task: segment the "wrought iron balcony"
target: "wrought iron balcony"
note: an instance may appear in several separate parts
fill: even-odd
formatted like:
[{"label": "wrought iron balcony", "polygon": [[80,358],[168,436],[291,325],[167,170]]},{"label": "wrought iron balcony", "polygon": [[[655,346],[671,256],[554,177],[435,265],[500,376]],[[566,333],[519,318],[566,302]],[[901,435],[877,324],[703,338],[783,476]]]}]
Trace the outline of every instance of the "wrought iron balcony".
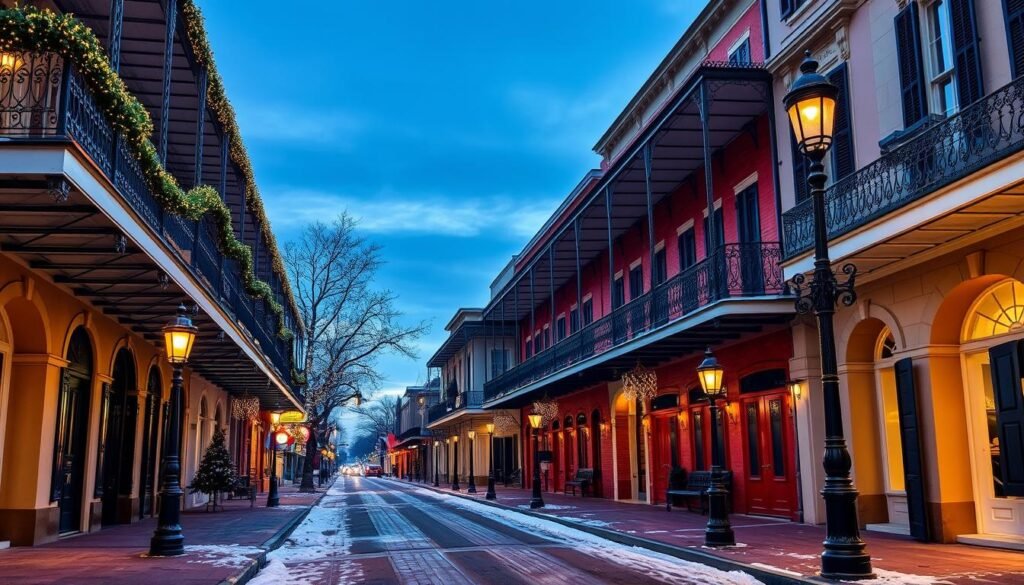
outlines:
[{"label": "wrought iron balcony", "polygon": [[[150,190],[138,164],[121,138],[107,121],[81,76],[54,53],[15,53],[12,61],[0,73],[0,140],[7,142],[58,143],[73,141],[82,149],[146,226],[173,250],[182,264],[202,285],[251,337],[286,381],[290,380],[290,343],[279,337],[276,317],[263,300],[255,300],[242,290],[242,274],[237,262],[224,256],[220,250],[215,225],[205,218],[196,222],[165,212]],[[271,274],[263,273],[258,276],[269,283],[282,302],[280,284]]]},{"label": "wrought iron balcony", "polygon": [[650,291],[624,305],[484,384],[484,400],[488,401],[503,396],[562,370],[644,336],[688,315],[700,308],[724,299],[783,294],[785,287],[780,266],[781,252],[778,242],[727,244],[715,250],[711,256],[686,269]]},{"label": "wrought iron balcony", "polygon": [[[830,239],[846,234],[1018,151],[1024,146],[1024,78],[1019,78],[943,121],[929,127],[918,135],[849,176],[837,182],[826,191],[826,228]],[[813,243],[812,203],[808,198],[783,214],[784,257],[788,259],[810,249]]]},{"label": "wrought iron balcony", "polygon": [[459,393],[431,407],[428,411],[428,423],[432,423],[451,413],[468,408],[476,408],[480,407],[484,397],[484,391],[468,391]]}]

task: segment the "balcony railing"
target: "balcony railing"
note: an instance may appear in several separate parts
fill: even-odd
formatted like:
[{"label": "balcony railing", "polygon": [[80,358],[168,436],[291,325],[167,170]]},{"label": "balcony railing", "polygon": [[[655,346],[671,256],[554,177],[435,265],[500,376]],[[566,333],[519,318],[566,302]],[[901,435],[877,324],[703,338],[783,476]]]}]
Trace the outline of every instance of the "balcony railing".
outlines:
[{"label": "balcony railing", "polygon": [[779,243],[760,242],[727,244],[719,248],[709,257],[686,269],[652,290],[624,305],[484,384],[484,400],[492,400],[658,329],[691,313],[699,308],[723,299],[782,294],[785,287],[780,267],[781,253]]},{"label": "balcony railing", "polygon": [[[829,238],[841,236],[981,169],[1000,159],[1019,151],[1024,145],[1024,78],[1019,78],[943,121],[928,128],[915,137],[830,187],[826,192],[826,225]],[[808,198],[783,214],[783,226],[785,257],[791,258],[811,248],[813,244],[813,226],[812,203]]]},{"label": "balcony railing", "polygon": [[428,411],[428,421],[431,423],[453,412],[469,408],[475,408],[480,407],[484,396],[484,391],[472,391],[462,392],[448,398],[431,407]]},{"label": "balcony railing", "polygon": [[265,310],[264,301],[254,299],[241,290],[242,276],[237,261],[224,257],[217,244],[216,226],[205,218],[196,222],[165,212],[152,193],[137,163],[122,140],[107,121],[80,75],[54,53],[14,53],[0,70],[0,137],[9,140],[74,140],[107,177],[124,200],[138,215],[178,256],[183,264],[203,285],[212,298],[235,317],[286,380],[290,379],[289,343],[278,337],[276,320],[271,312]]}]

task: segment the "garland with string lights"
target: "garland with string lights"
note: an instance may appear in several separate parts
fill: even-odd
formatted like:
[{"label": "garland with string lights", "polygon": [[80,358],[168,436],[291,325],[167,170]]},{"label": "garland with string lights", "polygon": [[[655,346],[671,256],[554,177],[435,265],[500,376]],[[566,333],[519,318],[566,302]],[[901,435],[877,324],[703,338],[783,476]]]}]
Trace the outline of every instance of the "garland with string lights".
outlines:
[{"label": "garland with string lights", "polygon": [[[119,134],[135,159],[155,198],[166,211],[197,222],[204,216],[210,217],[218,227],[218,246],[223,254],[239,262],[244,290],[252,297],[263,300],[277,317],[279,338],[287,340],[295,336],[285,324],[284,309],[274,298],[271,286],[256,277],[251,248],[234,237],[230,210],[213,187],[201,184],[185,192],[163,165],[151,140],[154,127],[148,112],[110,65],[107,53],[91,29],[73,16],[29,6],[0,9],[0,52],[31,51],[56,53],[75,66],[113,130]],[[229,146],[229,156],[242,174],[248,193],[246,204],[260,226],[272,256],[272,268],[280,276],[284,295],[294,308],[294,299],[283,263],[256,187],[251,165],[221,79],[215,68],[198,8],[189,0],[183,0],[182,11],[185,26],[201,65],[207,68],[208,81],[207,104],[210,112],[220,123]]]}]

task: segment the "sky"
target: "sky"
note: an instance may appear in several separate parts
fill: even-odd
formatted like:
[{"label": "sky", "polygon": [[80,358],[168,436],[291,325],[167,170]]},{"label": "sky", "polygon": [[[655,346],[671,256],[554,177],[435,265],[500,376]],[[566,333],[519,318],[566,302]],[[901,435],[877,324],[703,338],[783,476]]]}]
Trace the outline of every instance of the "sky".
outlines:
[{"label": "sky", "polygon": [[427,360],[447,336],[444,327],[457,308],[486,305],[491,281],[546,220],[587,171],[600,165],[591,149],[705,4],[698,0],[417,0],[354,0],[293,4],[256,0],[243,3],[200,1],[219,69],[237,114],[275,234],[282,245],[313,220],[330,220],[345,210],[360,219],[359,230],[384,248],[378,286],[395,292],[407,323],[430,322],[430,333],[417,343],[419,359],[387,357],[379,362],[385,381],[380,391],[396,391],[425,380]]}]

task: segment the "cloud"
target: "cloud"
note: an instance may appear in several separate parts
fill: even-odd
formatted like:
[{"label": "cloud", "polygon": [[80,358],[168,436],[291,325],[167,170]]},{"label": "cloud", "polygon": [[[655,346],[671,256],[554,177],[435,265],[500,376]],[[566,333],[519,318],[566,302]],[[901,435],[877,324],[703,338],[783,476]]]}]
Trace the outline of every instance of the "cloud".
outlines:
[{"label": "cloud", "polygon": [[315,108],[305,109],[296,105],[258,103],[260,104],[243,104],[237,107],[239,122],[245,138],[256,141],[293,142],[305,142],[319,146],[326,144],[341,148],[354,145],[356,137],[366,128],[367,120],[363,117],[340,110],[327,110]]},{"label": "cloud", "polygon": [[276,229],[300,226],[310,222],[332,218],[345,211],[359,219],[359,229],[373,234],[428,234],[455,237],[476,237],[487,231],[518,238],[532,236],[548,218],[557,204],[557,199],[547,199],[501,196],[497,195],[458,199],[427,194],[401,194],[385,190],[371,196],[362,197],[300,188],[275,191],[275,196],[265,200]]}]

